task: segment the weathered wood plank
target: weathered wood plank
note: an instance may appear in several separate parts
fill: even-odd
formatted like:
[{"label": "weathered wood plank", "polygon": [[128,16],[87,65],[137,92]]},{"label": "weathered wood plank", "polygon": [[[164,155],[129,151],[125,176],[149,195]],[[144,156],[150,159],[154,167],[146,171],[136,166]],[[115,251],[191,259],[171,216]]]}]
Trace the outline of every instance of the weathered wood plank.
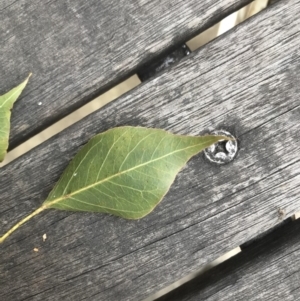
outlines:
[{"label": "weathered wood plank", "polygon": [[221,18],[245,4],[251,0],[216,0],[194,1],[170,0],[166,1],[124,0],[91,0],[61,1],[35,0],[31,1],[21,0],[11,0],[0,2],[0,39],[1,43],[0,54],[1,59],[0,72],[1,93],[20,82],[29,72],[33,72],[33,76],[25,94],[15,106],[12,117],[12,128],[10,146],[13,147],[90,100],[135,72],[137,68],[174,45],[180,44],[199,31],[212,25]]},{"label": "weathered wood plank", "polygon": [[[296,153],[300,145],[299,71],[300,67],[299,34],[300,19],[293,17],[300,12],[300,0],[279,3],[206,46],[157,78],[146,83],[61,133],[0,171],[0,211],[1,233],[16,221],[40,205],[63,170],[82,144],[95,134],[119,125],[135,125],[165,128],[177,133],[198,134],[221,127],[228,129],[240,139],[240,151],[235,161],[231,164],[219,167],[207,163],[201,155],[193,158],[179,175],[167,196],[153,213],[140,221],[127,221],[107,215],[74,213],[51,211],[41,214],[13,235],[0,249],[0,274],[5,275],[1,280],[0,295],[2,299],[15,300],[125,300],[140,300],[158,290],[272,227],[278,222],[278,208],[283,208],[288,216],[300,208],[299,195],[300,163]],[[42,236],[45,232],[49,238],[43,244]],[[31,250],[35,247],[41,249],[37,254]]]},{"label": "weathered wood plank", "polygon": [[300,220],[294,222],[290,222],[277,229],[271,233],[261,238],[250,245],[239,254],[188,283],[159,299],[156,301],[207,301],[220,300],[224,301],[243,300],[247,300],[256,301],[261,300],[280,301],[299,300],[300,282],[299,284],[300,273],[299,269],[300,247]]}]

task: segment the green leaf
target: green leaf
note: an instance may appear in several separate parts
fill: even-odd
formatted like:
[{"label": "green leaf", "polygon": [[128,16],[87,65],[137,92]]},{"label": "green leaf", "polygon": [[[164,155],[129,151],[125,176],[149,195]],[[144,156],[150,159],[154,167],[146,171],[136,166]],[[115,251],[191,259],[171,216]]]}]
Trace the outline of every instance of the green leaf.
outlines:
[{"label": "green leaf", "polygon": [[42,206],[17,224],[3,236],[0,239],[0,243],[26,221],[45,209],[52,208],[63,210],[98,212],[108,213],[128,219],[139,219],[150,213],[161,200],[168,191],[177,174],[191,157],[213,144],[221,140],[230,140],[230,138],[222,136],[189,136],[175,135],[163,130],[129,126],[111,129],[92,138],[79,152],[71,162]]},{"label": "green leaf", "polygon": [[136,219],[141,218],[151,212],[168,191],[177,174],[191,157],[221,139],[216,136],[210,136],[198,137],[174,135],[163,130],[138,127],[122,127],[109,130],[92,138],[89,142],[74,158],[43,205],[49,208],[54,208],[64,210],[99,212],[109,213],[129,219]]},{"label": "green leaf", "polygon": [[7,93],[1,96],[0,97],[0,162],[2,162],[3,161],[7,151],[8,147],[9,136],[10,128],[10,122],[11,110],[13,106],[14,103],[20,95],[25,87],[31,75],[31,73],[26,80],[18,86],[13,89]]}]

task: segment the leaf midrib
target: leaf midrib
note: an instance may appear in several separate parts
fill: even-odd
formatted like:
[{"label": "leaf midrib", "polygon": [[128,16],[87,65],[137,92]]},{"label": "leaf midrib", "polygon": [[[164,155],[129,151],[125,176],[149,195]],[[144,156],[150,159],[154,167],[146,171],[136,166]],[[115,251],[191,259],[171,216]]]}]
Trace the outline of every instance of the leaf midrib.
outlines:
[{"label": "leaf midrib", "polygon": [[102,183],[106,182],[116,177],[131,171],[139,168],[146,165],[162,159],[169,156],[174,154],[175,153],[183,151],[193,147],[200,146],[204,144],[208,144],[206,140],[205,142],[197,144],[174,151],[153,160],[151,160],[128,169],[121,172],[119,172],[111,176],[99,181],[71,193],[63,196],[48,203],[44,204],[45,208],[49,207],[63,200],[70,198],[75,195],[76,195]]}]

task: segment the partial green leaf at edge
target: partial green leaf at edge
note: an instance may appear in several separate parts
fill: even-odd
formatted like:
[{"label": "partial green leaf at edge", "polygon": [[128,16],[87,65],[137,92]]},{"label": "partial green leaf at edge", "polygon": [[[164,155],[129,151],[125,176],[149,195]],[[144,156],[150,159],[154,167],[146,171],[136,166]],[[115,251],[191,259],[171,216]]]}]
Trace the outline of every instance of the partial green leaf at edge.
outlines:
[{"label": "partial green leaf at edge", "polygon": [[111,129],[92,138],[80,151],[71,162],[52,191],[43,205],[44,208],[54,208],[62,210],[97,212],[109,213],[128,219],[139,219],[150,213],[162,199],[168,191],[177,174],[191,157],[213,144],[221,140],[228,140],[229,138],[222,136],[189,136],[175,135],[163,130],[129,126]]},{"label": "partial green leaf at edge", "polygon": [[25,81],[5,94],[1,96],[0,97],[0,162],[2,162],[3,161],[7,151],[8,147],[9,140],[10,124],[11,110],[13,106],[13,105],[20,95],[27,84],[28,81],[31,75],[32,74],[30,74]]}]

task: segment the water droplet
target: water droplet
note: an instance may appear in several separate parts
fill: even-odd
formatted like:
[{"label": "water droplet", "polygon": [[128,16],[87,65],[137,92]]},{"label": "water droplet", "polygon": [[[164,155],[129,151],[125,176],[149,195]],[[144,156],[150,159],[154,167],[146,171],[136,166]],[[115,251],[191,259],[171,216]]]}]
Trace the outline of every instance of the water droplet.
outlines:
[{"label": "water droplet", "polygon": [[41,106],[42,104],[42,102],[38,102],[38,105]]}]

